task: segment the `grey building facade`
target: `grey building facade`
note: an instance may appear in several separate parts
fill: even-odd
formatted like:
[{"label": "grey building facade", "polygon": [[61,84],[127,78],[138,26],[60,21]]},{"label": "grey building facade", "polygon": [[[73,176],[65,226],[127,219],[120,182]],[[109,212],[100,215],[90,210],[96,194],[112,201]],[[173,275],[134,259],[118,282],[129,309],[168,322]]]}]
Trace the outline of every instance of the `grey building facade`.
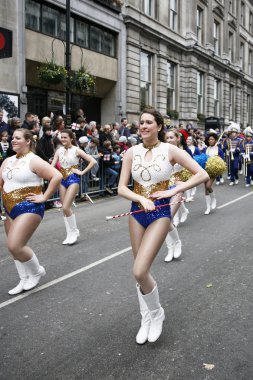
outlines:
[{"label": "grey building facade", "polygon": [[[0,84],[0,93],[19,97],[19,112],[22,118],[25,112],[29,111],[43,116],[51,111],[55,113],[64,111],[65,103],[65,89],[63,85],[46,84],[39,81],[37,68],[44,62],[53,60],[58,65],[65,66],[66,58],[66,0],[8,0],[0,2],[0,26],[13,31],[13,55],[9,58],[1,59]],[[96,77],[95,93],[89,94],[84,94],[73,91],[71,95],[71,108],[73,115],[78,108],[83,108],[89,120],[95,120],[101,123],[106,123],[120,119],[125,103],[125,71],[126,33],[120,6],[117,2],[98,0],[94,1],[86,0],[71,0],[70,31],[71,55],[71,70],[76,71],[83,65],[89,73]]]},{"label": "grey building facade", "polygon": [[[84,107],[89,119],[94,119],[103,124],[114,120],[119,121],[122,116],[127,116],[130,121],[138,119],[141,109],[148,105],[156,106],[163,114],[169,114],[173,119],[196,122],[210,116],[224,118],[225,125],[231,119],[245,126],[252,125],[253,111],[252,93],[253,79],[253,0],[124,0],[121,8],[118,0],[71,0],[71,68],[77,71],[82,61],[92,75],[96,75],[96,91],[95,95],[72,93],[72,110]],[[41,63],[51,59],[53,53],[56,64],[65,65],[65,47],[64,42],[66,29],[65,18],[66,0],[5,0],[0,2],[0,25],[13,31],[13,57],[1,59],[0,82],[0,93],[13,95],[18,97],[21,118],[27,110],[43,115],[47,111],[59,111],[64,108],[65,98],[64,90],[61,86],[43,85],[38,81],[37,68]]]},{"label": "grey building facade", "polygon": [[158,0],[127,0],[123,10],[127,33],[127,107],[126,112],[131,120],[137,118],[139,111],[147,105],[153,105],[165,114],[169,114],[173,118],[196,122],[210,116],[215,116],[223,119],[226,125],[231,119],[245,126],[252,125],[253,45],[253,1],[225,0],[170,0],[166,1]]}]

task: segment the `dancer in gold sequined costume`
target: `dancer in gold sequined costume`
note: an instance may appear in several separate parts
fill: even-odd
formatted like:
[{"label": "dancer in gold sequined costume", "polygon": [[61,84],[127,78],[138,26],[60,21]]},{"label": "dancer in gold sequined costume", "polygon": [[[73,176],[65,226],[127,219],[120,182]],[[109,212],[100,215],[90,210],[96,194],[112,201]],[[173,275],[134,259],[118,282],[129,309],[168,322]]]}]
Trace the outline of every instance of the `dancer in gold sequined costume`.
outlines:
[{"label": "dancer in gold sequined costume", "polygon": [[[61,138],[62,146],[56,152],[52,164],[54,167],[59,162],[60,166],[60,170],[63,176],[60,186],[60,198],[62,205],[64,217],[64,221],[67,235],[65,240],[61,243],[64,245],[73,245],[77,240],[77,238],[80,234],[76,222],[75,216],[71,209],[73,203],[78,192],[80,183],[80,176],[85,174],[96,164],[96,160],[91,156],[85,153],[85,152],[75,145],[75,137],[72,131],[68,129],[61,131]],[[87,167],[83,170],[78,169],[80,158],[85,159],[88,163]]]},{"label": "dancer in gold sequined costume", "polygon": [[[187,153],[176,147],[165,143],[163,116],[155,109],[147,109],[141,114],[140,125],[140,132],[143,143],[130,148],[125,154],[118,189],[119,195],[132,201],[132,211],[143,209],[143,211],[129,216],[129,223],[130,235],[134,259],[133,273],[137,282],[137,291],[142,319],[141,327],[136,337],[136,342],[141,345],[147,341],[154,342],[158,339],[162,331],[163,322],[165,318],[164,310],[160,304],[157,284],[150,273],[151,266],[171,227],[171,215],[169,206],[163,206],[168,203],[170,198],[207,180],[208,175]],[[168,186],[173,166],[177,162],[194,174],[188,181],[168,191]],[[128,186],[131,174],[134,180],[134,191],[129,190]]]},{"label": "dancer in gold sequined costume", "polygon": [[[9,250],[13,257],[20,279],[19,284],[8,292],[11,296],[33,288],[39,283],[41,276],[45,275],[45,270],[40,264],[35,254],[27,244],[32,235],[39,225],[44,215],[44,203],[55,191],[62,177],[60,173],[46,162],[37,156],[32,152],[33,144],[33,135],[27,129],[17,129],[13,135],[12,146],[16,154],[5,160],[0,169],[0,188],[2,192],[3,201],[7,216],[5,223],[5,229],[7,236],[7,245]],[[42,178],[49,181],[49,185],[44,194],[42,192]]]}]

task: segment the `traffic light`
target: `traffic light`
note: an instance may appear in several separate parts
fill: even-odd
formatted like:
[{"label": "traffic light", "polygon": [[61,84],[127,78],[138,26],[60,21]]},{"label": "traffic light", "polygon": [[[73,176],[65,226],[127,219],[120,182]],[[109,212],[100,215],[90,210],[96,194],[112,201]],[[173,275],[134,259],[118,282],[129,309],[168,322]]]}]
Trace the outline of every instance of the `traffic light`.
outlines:
[{"label": "traffic light", "polygon": [[7,29],[3,28],[0,27],[0,59],[12,57],[12,31]]}]

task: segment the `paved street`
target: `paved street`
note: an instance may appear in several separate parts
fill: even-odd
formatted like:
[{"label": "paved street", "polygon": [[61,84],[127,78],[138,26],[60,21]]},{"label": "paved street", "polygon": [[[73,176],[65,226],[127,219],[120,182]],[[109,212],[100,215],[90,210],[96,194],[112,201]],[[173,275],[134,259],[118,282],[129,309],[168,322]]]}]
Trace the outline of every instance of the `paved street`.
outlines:
[{"label": "paved street", "polygon": [[96,200],[94,205],[86,202],[78,205],[75,211],[81,233],[79,243],[71,247],[62,247],[61,242],[64,238],[62,213],[55,209],[48,211],[41,225],[31,241],[31,245],[48,272],[38,288],[21,296],[11,297],[6,292],[17,284],[17,274],[5,246],[5,239],[2,224],[0,230],[0,379],[9,380],[19,379],[26,380],[44,379],[53,380],[81,379],[92,380],[253,380],[253,348],[252,303],[253,263],[252,240],[253,188],[245,189],[242,179],[239,185],[231,188],[227,184],[216,188],[218,210],[208,216],[204,216],[205,204],[203,187],[198,188],[195,202],[189,203],[190,214],[187,222],[178,228],[183,244],[183,253],[180,259],[168,264],[164,262],[167,247],[163,246],[153,265],[153,273],[158,282],[161,301],[166,313],[164,331],[158,343],[141,346],[134,344],[140,321],[135,290],[135,282],[131,273],[132,261],[126,216],[106,223],[105,216],[128,211],[129,202],[117,197]]}]

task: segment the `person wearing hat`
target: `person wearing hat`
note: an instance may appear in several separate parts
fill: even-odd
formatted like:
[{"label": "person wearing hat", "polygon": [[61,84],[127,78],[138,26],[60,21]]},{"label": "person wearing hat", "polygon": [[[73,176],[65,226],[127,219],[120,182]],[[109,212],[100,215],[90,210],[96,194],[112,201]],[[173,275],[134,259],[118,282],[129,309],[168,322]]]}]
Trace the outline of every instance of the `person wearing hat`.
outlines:
[{"label": "person wearing hat", "polygon": [[225,141],[224,145],[224,149],[228,158],[228,169],[230,173],[230,181],[229,185],[232,186],[239,183],[238,170],[239,170],[240,150],[241,139],[237,136],[240,131],[240,127],[239,125],[235,123],[231,123],[231,124],[228,128],[229,138]]},{"label": "person wearing hat", "polygon": [[[210,133],[211,129],[209,131],[207,142],[208,145],[205,150],[204,153],[209,157],[219,156],[223,161],[224,158],[224,154],[222,150],[217,144],[218,138],[218,134],[214,131]],[[205,183],[205,191],[206,209],[204,213],[205,215],[209,215],[211,211],[215,209],[216,207],[216,199],[214,191],[212,187],[215,178],[210,177]]]},{"label": "person wearing hat", "polygon": [[127,142],[128,140],[126,136],[120,136],[118,143],[119,146],[120,144],[120,146],[122,150],[122,151],[126,151],[128,149]]},{"label": "person wearing hat", "polygon": [[250,187],[248,186],[253,185],[253,132],[251,128],[252,127],[247,127],[244,131],[245,139],[241,144],[240,148],[242,153],[243,161],[244,165],[245,185],[245,187]]}]

